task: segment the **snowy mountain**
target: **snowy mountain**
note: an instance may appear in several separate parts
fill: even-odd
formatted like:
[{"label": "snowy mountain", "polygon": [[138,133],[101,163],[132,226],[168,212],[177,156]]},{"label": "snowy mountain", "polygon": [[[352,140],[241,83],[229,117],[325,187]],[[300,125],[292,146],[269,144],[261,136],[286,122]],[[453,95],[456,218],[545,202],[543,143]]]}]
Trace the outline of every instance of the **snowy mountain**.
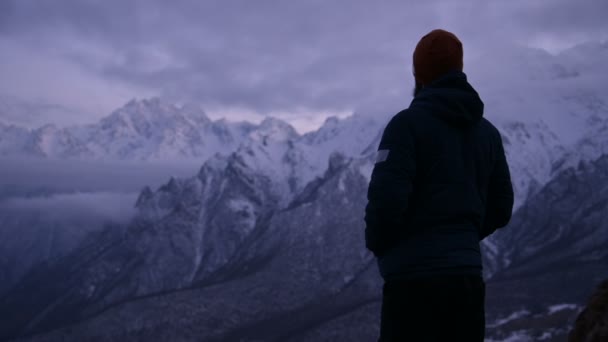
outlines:
[{"label": "snowy mountain", "polygon": [[[72,322],[69,327],[28,339],[32,341],[149,339],[229,341],[233,340],[294,341],[373,340],[377,334],[381,284],[372,256],[363,249],[361,213],[366,202],[360,194],[365,190],[367,179],[360,171],[365,160],[352,160],[336,154],[322,178],[310,184],[286,209],[270,212],[256,205],[256,200],[267,193],[239,191],[248,175],[230,176],[225,184],[228,190],[211,200],[215,204],[213,213],[197,212],[202,208],[190,193],[168,198],[165,192],[190,190],[173,180],[155,194],[148,194],[147,202],[163,202],[171,208],[161,219],[153,218],[147,223],[138,220],[123,239],[97,238],[96,244],[83,246],[78,253],[47,269],[33,274],[2,300],[3,334],[18,331],[42,331]],[[603,248],[606,238],[603,215],[608,197],[605,186],[595,189],[592,196],[585,196],[590,185],[605,184],[608,156],[576,170],[570,169],[562,172],[517,212],[511,225],[502,231],[512,248],[504,253],[512,256],[512,262],[488,282],[488,337],[500,340],[515,336],[531,340],[544,336],[558,340],[565,336],[579,306],[596,283],[608,270],[608,260]],[[39,282],[50,275],[62,280],[50,289],[39,289]],[[187,222],[198,217],[212,218],[205,228]],[[32,309],[19,316],[8,316],[16,307]],[[213,179],[206,170],[197,179]],[[574,196],[569,196],[572,187],[579,189]],[[547,244],[542,243],[548,236],[553,239]],[[548,215],[529,215],[540,211]],[[69,260],[87,260],[81,264]],[[240,196],[237,204],[233,196]]]},{"label": "snowy mountain", "polygon": [[[230,284],[229,297],[204,294],[205,299],[216,298],[216,305],[239,311],[245,321],[226,322],[227,328],[205,329],[207,337],[247,333],[233,330],[249,320],[253,322],[283,316],[284,312],[299,311],[302,304],[315,303],[321,298],[366,287],[377,297],[375,289],[379,284],[371,256],[365,251],[361,237],[362,221],[355,213],[363,211],[364,197],[357,196],[365,191],[367,180],[360,172],[360,161],[351,161],[338,154],[333,155],[324,175],[311,183],[284,209],[278,206],[280,195],[269,185],[273,180],[258,173],[235,155],[223,164],[219,158],[205,165],[196,177],[185,181],[172,180],[155,193],[144,191],[137,202],[140,212],[123,237],[112,236],[109,230],[93,239],[95,245],[85,244],[70,256],[26,276],[21,283],[3,297],[0,316],[4,317],[1,336],[44,330],[100,313],[115,303],[126,302],[180,289],[213,288],[215,284]],[[39,283],[51,274],[59,281],[50,289],[39,289]],[[263,307],[247,304],[236,307],[244,295],[262,300]],[[17,307],[28,308],[22,315],[11,317],[7,314]],[[311,312],[303,312],[304,317],[315,316],[319,309],[313,307]],[[364,282],[353,288],[351,284],[359,278]],[[75,259],[87,262],[73,265]],[[38,288],[36,296],[27,294]]]}]

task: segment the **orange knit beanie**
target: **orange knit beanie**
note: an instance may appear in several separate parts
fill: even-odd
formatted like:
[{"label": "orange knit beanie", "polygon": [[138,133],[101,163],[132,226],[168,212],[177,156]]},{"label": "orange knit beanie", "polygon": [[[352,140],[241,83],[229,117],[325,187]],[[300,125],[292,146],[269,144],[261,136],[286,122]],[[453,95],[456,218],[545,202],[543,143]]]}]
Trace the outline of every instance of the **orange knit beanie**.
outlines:
[{"label": "orange knit beanie", "polygon": [[462,71],[463,67],[463,52],[462,43],[454,34],[444,30],[438,29],[432,31],[423,37],[416,46],[413,56],[413,63],[415,79],[420,84],[425,86],[444,74],[453,71]]}]

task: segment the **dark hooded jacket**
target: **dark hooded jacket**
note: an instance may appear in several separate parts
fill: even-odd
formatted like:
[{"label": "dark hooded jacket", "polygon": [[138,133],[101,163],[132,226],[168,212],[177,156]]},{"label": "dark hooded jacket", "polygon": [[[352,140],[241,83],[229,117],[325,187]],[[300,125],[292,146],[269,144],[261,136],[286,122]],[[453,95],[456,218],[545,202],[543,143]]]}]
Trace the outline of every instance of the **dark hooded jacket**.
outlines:
[{"label": "dark hooded jacket", "polygon": [[369,186],[365,219],[366,223],[365,235],[367,247],[378,257],[380,271],[384,279],[453,274],[481,274],[482,269],[479,242],[498,228],[505,226],[510,219],[513,205],[513,191],[500,133],[490,122],[483,118],[483,103],[463,72],[452,72],[425,87],[416,95],[409,108],[395,115],[386,127],[381,140],[375,165]]}]

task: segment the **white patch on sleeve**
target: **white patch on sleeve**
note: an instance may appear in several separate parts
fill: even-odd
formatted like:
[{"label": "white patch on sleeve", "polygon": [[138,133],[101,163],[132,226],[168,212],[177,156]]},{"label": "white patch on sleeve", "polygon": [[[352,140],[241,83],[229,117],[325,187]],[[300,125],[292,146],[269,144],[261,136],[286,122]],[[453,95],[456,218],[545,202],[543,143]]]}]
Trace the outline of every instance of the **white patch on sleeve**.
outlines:
[{"label": "white patch on sleeve", "polygon": [[378,163],[386,161],[388,157],[390,150],[384,149],[386,150],[380,150],[377,152],[376,159],[375,163]]}]

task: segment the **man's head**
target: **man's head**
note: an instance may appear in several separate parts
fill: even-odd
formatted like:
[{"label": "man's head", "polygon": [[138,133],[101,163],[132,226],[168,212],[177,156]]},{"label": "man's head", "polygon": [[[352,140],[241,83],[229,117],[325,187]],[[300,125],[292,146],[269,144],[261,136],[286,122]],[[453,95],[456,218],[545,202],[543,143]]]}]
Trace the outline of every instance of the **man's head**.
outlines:
[{"label": "man's head", "polygon": [[462,43],[454,34],[444,30],[437,29],[432,31],[423,37],[416,46],[413,56],[414,75],[416,80],[417,88],[421,86],[426,86],[441,76],[451,71],[462,71],[463,67],[463,50]]}]

